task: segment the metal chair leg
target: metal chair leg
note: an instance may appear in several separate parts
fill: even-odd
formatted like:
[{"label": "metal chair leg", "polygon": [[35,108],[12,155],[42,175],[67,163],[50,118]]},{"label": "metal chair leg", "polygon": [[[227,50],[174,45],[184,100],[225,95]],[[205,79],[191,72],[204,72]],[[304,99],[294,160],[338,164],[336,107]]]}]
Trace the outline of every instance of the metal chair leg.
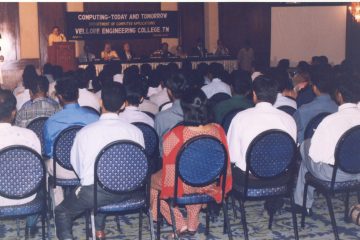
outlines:
[{"label": "metal chair leg", "polygon": [[229,240],[232,240],[233,239],[231,230],[229,218],[228,213],[228,209],[227,209],[228,207],[226,203],[224,201],[223,204],[224,218],[225,222],[224,220],[224,225],[226,225],[226,229],[228,236]]},{"label": "metal chair leg", "polygon": [[121,216],[116,216],[115,219],[117,227],[118,232],[121,233],[120,217]]},{"label": "metal chair leg", "polygon": [[160,201],[161,201],[159,197],[159,196],[158,194],[157,203],[157,234],[156,239],[159,240],[160,240],[161,232],[161,221],[162,219],[160,209]]},{"label": "metal chair leg", "polygon": [[209,212],[209,208],[207,205],[206,212],[206,223],[205,234],[206,236],[209,234],[209,230],[210,226],[209,228],[210,222]]},{"label": "metal chair leg", "polygon": [[86,233],[85,235],[87,240],[89,239],[90,235],[89,221],[90,217],[90,213],[88,210],[85,214],[85,229]]},{"label": "metal chair leg", "polygon": [[17,231],[17,238],[20,238],[20,230],[19,223],[19,219],[16,219]]},{"label": "metal chair leg", "polygon": [[45,240],[46,238],[45,224],[46,212],[44,212],[41,214],[41,218],[42,232],[42,239]]},{"label": "metal chair leg", "polygon": [[176,222],[174,212],[172,203],[170,203],[170,207],[171,221],[173,231],[174,235],[174,239],[179,239],[178,236],[176,232]]},{"label": "metal chair leg", "polygon": [[[307,182],[304,187],[303,200],[303,207],[307,208],[306,207],[307,197],[308,186]],[[304,211],[302,212],[301,223],[301,227],[304,228],[305,226],[305,219],[306,211]]]},{"label": "metal chair leg", "polygon": [[335,217],[332,204],[330,197],[327,193],[325,196],[327,203],[328,207],[331,220],[331,222],[334,234],[336,240],[339,240],[339,236],[338,234],[337,227],[335,219]]},{"label": "metal chair leg", "polygon": [[143,216],[143,212],[144,211],[140,210],[139,215],[139,240],[143,239],[142,238],[142,228]]},{"label": "metal chair leg", "polygon": [[272,226],[273,219],[274,215],[274,213],[269,213],[269,220],[268,225],[268,229],[271,230]]},{"label": "metal chair leg", "polygon": [[244,236],[245,240],[248,240],[249,239],[247,225],[246,219],[246,215],[244,214],[246,214],[244,204],[245,203],[241,200],[239,200],[240,209],[241,215],[241,219],[244,231]]},{"label": "metal chair leg", "polygon": [[153,221],[152,214],[149,208],[148,212],[149,218],[148,216],[149,222],[149,223],[151,238],[149,239],[153,240],[155,239],[154,226]]},{"label": "metal chair leg", "polygon": [[352,222],[351,221],[349,217],[349,204],[350,192],[346,192],[345,201],[345,206],[344,217],[344,221],[348,223]]},{"label": "metal chair leg", "polygon": [[292,192],[290,192],[290,199],[292,214],[292,218],[293,222],[294,232],[295,240],[298,240],[299,238],[298,231],[297,220],[295,210],[295,206],[294,197]]},{"label": "metal chair leg", "polygon": [[234,197],[233,196],[229,197],[231,198],[232,206],[234,216],[235,220],[237,217],[236,207],[236,203]]}]

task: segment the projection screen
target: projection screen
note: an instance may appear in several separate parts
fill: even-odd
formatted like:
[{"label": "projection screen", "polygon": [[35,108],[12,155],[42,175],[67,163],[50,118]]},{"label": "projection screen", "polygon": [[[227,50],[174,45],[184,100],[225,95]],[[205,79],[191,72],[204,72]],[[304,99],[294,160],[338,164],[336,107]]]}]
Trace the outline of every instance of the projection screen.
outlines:
[{"label": "projection screen", "polygon": [[310,62],[312,56],[319,56],[323,55],[327,56],[331,64],[337,64],[344,60],[345,56],[346,26],[346,6],[322,6],[300,7],[272,7],[271,14],[271,66],[275,66],[279,60],[285,58],[290,59],[291,66],[296,66],[297,62],[304,60]]}]

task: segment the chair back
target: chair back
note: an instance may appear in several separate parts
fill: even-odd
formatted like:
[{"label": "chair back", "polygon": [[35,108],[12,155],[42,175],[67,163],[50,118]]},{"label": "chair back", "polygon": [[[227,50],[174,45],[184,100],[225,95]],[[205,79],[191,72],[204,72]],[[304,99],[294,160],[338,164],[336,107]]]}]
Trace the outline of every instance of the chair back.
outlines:
[{"label": "chair back", "polygon": [[252,175],[258,178],[274,178],[283,176],[292,166],[295,160],[296,148],[295,142],[291,136],[287,133],[283,131],[273,129],[275,130],[268,130],[260,134],[251,142],[246,154],[247,169],[246,171],[247,179],[250,171]]},{"label": "chair back", "polygon": [[143,188],[148,181],[149,169],[149,163],[144,149],[137,143],[130,141],[121,140],[110,143],[101,150],[96,159],[94,177],[95,175],[95,186],[97,184],[105,190],[114,193],[125,193],[135,191]]},{"label": "chair back", "polygon": [[226,148],[217,138],[207,135],[201,135],[190,139],[184,144],[177,155],[176,162],[174,199],[176,199],[177,195],[177,183],[179,178],[186,184],[195,187],[203,187],[215,182],[222,176],[224,177],[223,185],[222,187],[224,192],[228,157]]},{"label": "chair back", "polygon": [[26,127],[26,128],[31,130],[36,134],[40,141],[41,145],[42,155],[44,155],[44,151],[45,147],[44,143],[43,132],[44,125],[48,118],[49,117],[40,117],[33,119]]},{"label": "chair back", "polygon": [[237,114],[238,113],[244,110],[243,108],[238,108],[240,109],[235,109],[227,113],[222,120],[222,123],[221,124],[225,132],[227,133],[230,126],[232,120]]},{"label": "chair back", "polygon": [[221,92],[214,94],[211,98],[210,96],[209,103],[210,101],[213,105],[214,106],[218,103],[222,102],[222,101],[230,99],[232,97],[228,94],[223,92]]},{"label": "chair back", "polygon": [[[56,169],[56,163],[57,163],[62,167],[68,170],[73,170],[72,166],[70,162],[70,155],[74,140],[77,133],[84,126],[72,126],[63,130],[57,137],[54,143],[53,157],[54,161],[54,169]],[[54,175],[55,177],[55,172]]]},{"label": "chair back", "polygon": [[162,104],[159,108],[159,112],[169,109],[171,106],[172,108],[173,102],[169,101],[170,102],[166,102]]},{"label": "chair back", "polygon": [[283,111],[287,113],[292,116],[293,116],[293,115],[296,111],[296,109],[290,106],[285,105],[283,106],[279,106],[278,109]]},{"label": "chair back", "polygon": [[154,120],[155,119],[155,115],[153,113],[146,111],[141,111],[146,114]]},{"label": "chair back", "polygon": [[99,111],[92,107],[88,106],[83,106],[81,107],[87,109],[96,114],[100,116],[100,115]]},{"label": "chair back", "polygon": [[28,197],[38,192],[40,188],[45,186],[45,168],[41,156],[37,152],[30,148],[18,145],[16,146],[12,146],[5,148],[0,151],[0,196],[12,199],[20,199]]},{"label": "chair back", "polygon": [[148,158],[151,159],[158,156],[159,152],[158,153],[159,147],[159,139],[157,134],[154,128],[147,124],[140,122],[136,122],[132,124],[134,125],[140,129],[142,131],[145,143],[145,152]]},{"label": "chair back", "polygon": [[360,124],[350,129],[343,134],[339,140],[336,147],[335,154],[335,166],[347,173],[356,174],[360,173]]},{"label": "chair back", "polygon": [[326,112],[322,112],[324,113],[321,113],[312,118],[307,125],[304,134],[304,139],[311,139],[316,130],[318,126],[326,116],[330,115],[330,113]]}]

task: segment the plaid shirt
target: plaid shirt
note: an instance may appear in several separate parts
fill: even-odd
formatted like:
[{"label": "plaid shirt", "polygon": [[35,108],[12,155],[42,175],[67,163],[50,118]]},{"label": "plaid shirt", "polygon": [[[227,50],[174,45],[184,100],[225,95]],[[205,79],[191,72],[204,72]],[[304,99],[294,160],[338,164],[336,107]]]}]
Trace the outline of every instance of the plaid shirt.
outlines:
[{"label": "plaid shirt", "polygon": [[59,104],[55,101],[51,99],[46,97],[47,98],[39,98],[32,100],[26,102],[17,113],[15,121],[15,125],[21,127],[25,127],[34,119],[40,117],[49,117],[60,110],[60,108]]}]

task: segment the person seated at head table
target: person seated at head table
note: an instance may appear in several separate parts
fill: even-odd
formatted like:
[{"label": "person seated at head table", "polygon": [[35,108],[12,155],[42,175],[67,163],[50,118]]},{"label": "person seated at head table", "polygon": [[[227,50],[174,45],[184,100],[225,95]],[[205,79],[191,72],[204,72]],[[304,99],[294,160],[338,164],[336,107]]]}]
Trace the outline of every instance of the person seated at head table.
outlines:
[{"label": "person seated at head table", "polygon": [[176,52],[175,54],[176,56],[181,58],[185,58],[187,57],[187,53],[186,53],[181,45],[178,45],[176,48]]},{"label": "person seated at head table", "polygon": [[52,29],[52,31],[49,35],[48,40],[48,45],[51,46],[52,46],[54,42],[66,42],[67,40],[65,36],[61,31],[60,27],[56,26],[55,25]]},{"label": "person seated at head table", "polygon": [[[161,199],[173,198],[174,194],[175,164],[177,156],[182,147],[189,139],[202,135],[209,135],[215,137],[224,145],[227,151],[227,144],[225,132],[221,126],[210,122],[211,117],[207,105],[207,97],[200,89],[191,89],[185,92],[180,102],[181,108],[184,115],[184,122],[191,122],[193,126],[185,126],[181,125],[174,128],[164,135],[163,142],[163,169],[152,175],[151,180],[150,201],[151,211],[155,222],[158,218],[157,213],[157,205],[159,190]],[[203,204],[195,204],[193,205],[186,205],[187,219],[186,221],[178,207],[174,208],[174,212],[176,225],[176,229],[179,235],[188,234],[192,235],[196,234],[199,224],[199,214]],[[178,195],[185,194],[195,194],[197,193],[209,195],[217,201],[221,201],[221,197],[222,193],[221,184],[217,185],[215,183],[204,187],[192,187],[179,181]],[[230,163],[230,159],[228,156],[227,161],[227,170],[226,179],[221,179],[220,182],[225,180],[225,195],[231,190],[232,184],[232,177]],[[168,223],[172,223],[170,215],[169,205],[165,200],[160,200],[160,211]]]},{"label": "person seated at head table", "polygon": [[94,61],[96,57],[95,58],[95,54],[92,53],[89,46],[86,44],[85,44],[83,49],[84,51],[80,54],[79,58],[79,62],[90,62]]},{"label": "person seated at head table", "polygon": [[115,59],[119,59],[119,57],[117,53],[115,52],[117,51],[112,50],[112,47],[110,43],[105,43],[104,48],[104,49],[101,53],[101,59],[102,59],[106,61],[107,61]]},{"label": "person seated at head table", "polygon": [[126,41],[123,45],[123,49],[120,51],[119,55],[121,60],[126,61],[128,61],[132,60],[135,56],[135,55],[131,49],[131,47],[129,43],[127,42]]},{"label": "person seated at head table", "polygon": [[217,42],[217,46],[214,52],[215,55],[218,56],[227,56],[229,55],[229,51],[227,47],[223,45],[223,44],[222,40],[218,39]]},{"label": "person seated at head table", "polygon": [[151,54],[151,57],[158,57],[165,58],[174,57],[175,55],[169,51],[169,47],[168,43],[164,42],[163,44],[162,42],[160,49],[157,50]]}]

